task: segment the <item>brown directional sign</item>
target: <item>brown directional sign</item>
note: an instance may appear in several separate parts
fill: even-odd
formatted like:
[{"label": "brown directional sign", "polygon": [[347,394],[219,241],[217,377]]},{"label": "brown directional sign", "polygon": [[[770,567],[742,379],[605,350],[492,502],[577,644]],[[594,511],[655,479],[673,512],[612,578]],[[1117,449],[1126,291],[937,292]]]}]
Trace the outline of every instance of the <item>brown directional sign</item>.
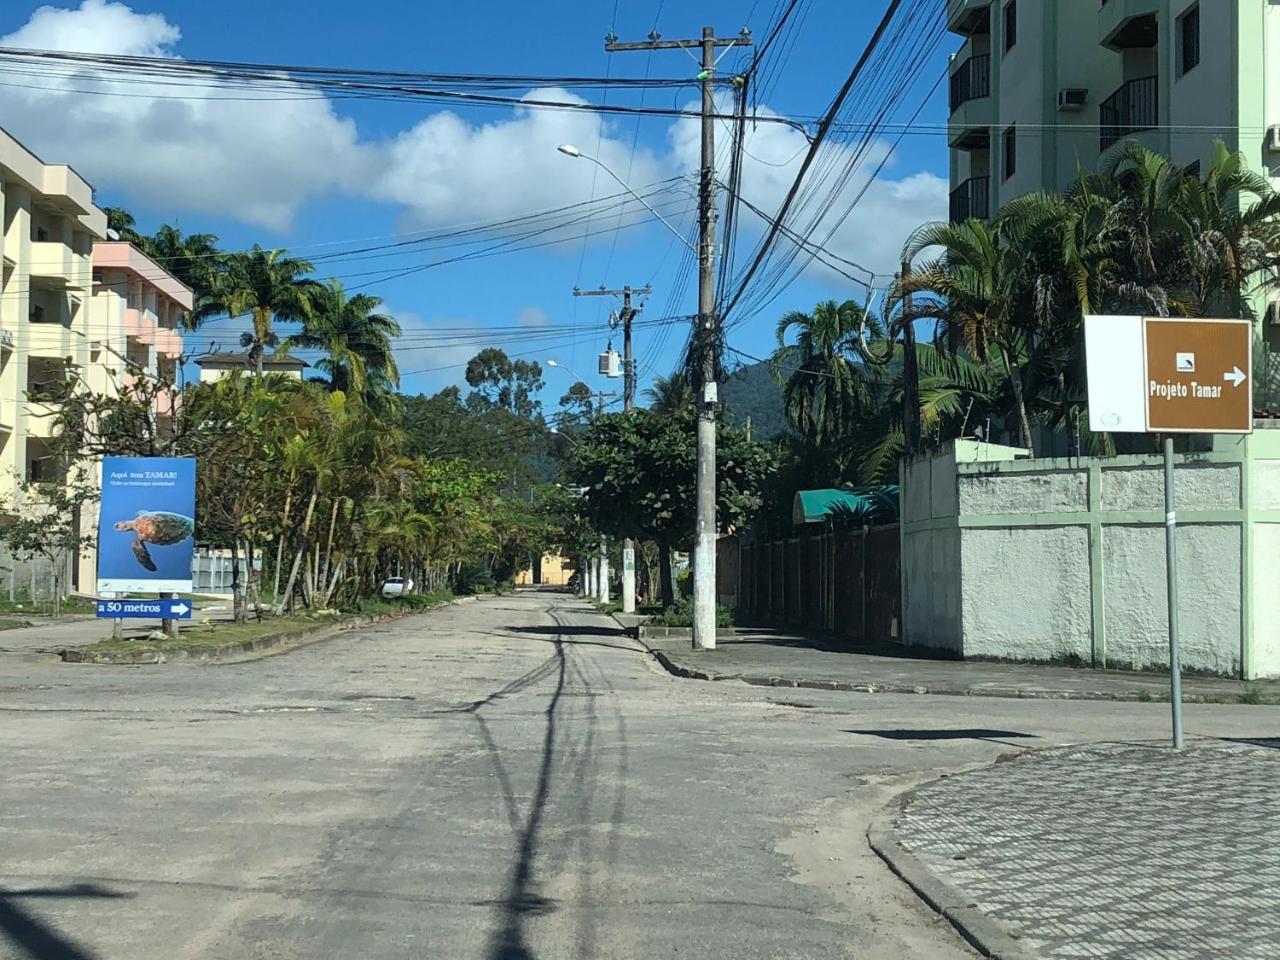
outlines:
[{"label": "brown directional sign", "polygon": [[1253,324],[1246,320],[1193,320],[1166,318],[1144,318],[1147,422],[1149,432],[1194,432],[1246,433],[1252,430],[1252,373],[1251,364]]}]

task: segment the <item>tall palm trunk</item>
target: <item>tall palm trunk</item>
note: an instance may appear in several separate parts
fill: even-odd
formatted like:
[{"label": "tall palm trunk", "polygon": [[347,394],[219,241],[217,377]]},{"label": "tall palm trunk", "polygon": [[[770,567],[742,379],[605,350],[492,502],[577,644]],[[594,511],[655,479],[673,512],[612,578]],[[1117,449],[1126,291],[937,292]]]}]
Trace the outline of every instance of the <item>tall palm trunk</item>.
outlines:
[{"label": "tall palm trunk", "polygon": [[283,611],[287,599],[291,597],[296,583],[299,569],[303,557],[307,549],[308,538],[317,498],[317,492],[314,487],[310,495],[301,535],[301,541],[295,553],[285,591],[282,598],[277,598],[275,614],[280,615]]},{"label": "tall palm trunk", "polygon": [[1010,358],[1010,348],[1002,346],[1001,350],[1007,375],[1009,379],[1018,413],[1023,446],[1027,449],[1029,456],[1034,459],[1035,453],[1031,429],[1023,392],[1020,365],[1013,364]]},{"label": "tall palm trunk", "polygon": [[274,604],[279,596],[280,578],[284,560],[285,529],[287,528],[292,505],[293,491],[293,479],[291,479],[283,509],[281,531],[277,539],[277,547],[275,567],[273,573],[273,590],[272,599]]}]

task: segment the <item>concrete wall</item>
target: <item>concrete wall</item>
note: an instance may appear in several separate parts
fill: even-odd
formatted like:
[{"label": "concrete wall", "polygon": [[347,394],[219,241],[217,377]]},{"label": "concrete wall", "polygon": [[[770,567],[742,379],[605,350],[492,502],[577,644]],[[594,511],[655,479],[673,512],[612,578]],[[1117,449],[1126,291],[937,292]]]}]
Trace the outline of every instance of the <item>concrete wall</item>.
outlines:
[{"label": "concrete wall", "polygon": [[[1016,449],[960,441],[942,451],[902,466],[904,641],[973,657],[1082,663],[1108,667],[1157,668],[1167,665],[1167,610],[1162,459],[1154,456],[1026,461]],[[1185,669],[1246,678],[1280,675],[1280,430],[1262,430],[1250,438],[1216,438],[1212,452],[1179,456],[1175,471],[1175,500],[1178,513],[1179,615]]]}]

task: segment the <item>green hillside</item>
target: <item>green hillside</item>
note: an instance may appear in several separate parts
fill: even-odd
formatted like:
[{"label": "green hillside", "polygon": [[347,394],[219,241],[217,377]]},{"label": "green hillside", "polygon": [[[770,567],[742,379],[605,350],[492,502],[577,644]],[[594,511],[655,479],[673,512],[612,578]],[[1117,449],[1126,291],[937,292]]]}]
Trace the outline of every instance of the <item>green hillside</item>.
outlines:
[{"label": "green hillside", "polygon": [[784,412],[782,389],[765,363],[758,363],[740,368],[731,375],[721,389],[721,397],[732,422],[737,425],[744,425],[750,418],[753,438],[757,440],[769,440],[789,431]]}]

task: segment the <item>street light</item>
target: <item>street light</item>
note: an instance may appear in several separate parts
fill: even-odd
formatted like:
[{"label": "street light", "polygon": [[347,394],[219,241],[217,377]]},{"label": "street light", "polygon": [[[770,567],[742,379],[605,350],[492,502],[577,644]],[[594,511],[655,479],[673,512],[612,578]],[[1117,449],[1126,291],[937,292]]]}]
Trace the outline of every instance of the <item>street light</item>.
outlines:
[{"label": "street light", "polygon": [[568,157],[585,159],[594,163],[602,169],[636,199],[678,239],[690,250],[696,254],[700,251],[692,244],[663,216],[627,183],[602,161],[595,157],[583,153],[575,146],[571,144],[558,145],[557,150]]}]

